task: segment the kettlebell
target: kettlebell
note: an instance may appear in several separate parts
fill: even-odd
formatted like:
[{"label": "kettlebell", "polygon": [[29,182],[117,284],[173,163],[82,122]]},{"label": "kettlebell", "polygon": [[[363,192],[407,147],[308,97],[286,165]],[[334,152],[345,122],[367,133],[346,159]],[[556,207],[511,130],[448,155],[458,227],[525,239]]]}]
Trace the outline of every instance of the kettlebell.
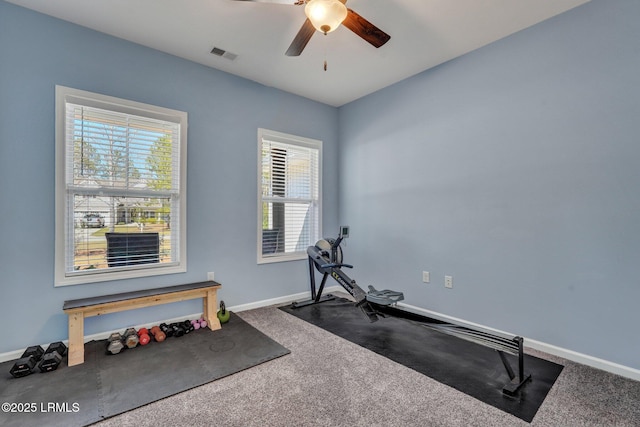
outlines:
[{"label": "kettlebell", "polygon": [[224,324],[228,322],[230,318],[230,312],[226,310],[225,304],[222,300],[220,303],[220,309],[217,313],[217,316],[220,322]]}]

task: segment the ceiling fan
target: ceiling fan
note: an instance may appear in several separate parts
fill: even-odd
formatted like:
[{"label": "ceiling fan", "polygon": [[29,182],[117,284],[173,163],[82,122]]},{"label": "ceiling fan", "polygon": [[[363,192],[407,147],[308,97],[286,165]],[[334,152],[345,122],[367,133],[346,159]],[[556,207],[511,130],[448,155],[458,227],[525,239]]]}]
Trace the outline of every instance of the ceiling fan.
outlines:
[{"label": "ceiling fan", "polygon": [[390,36],[352,10],[345,6],[346,0],[234,0],[238,1],[248,1],[264,3],[274,3],[294,5],[305,5],[305,13],[307,18],[284,55],[291,56],[299,56],[302,52],[316,30],[326,34],[333,31],[342,24],[363,39],[378,49],[389,40]]}]

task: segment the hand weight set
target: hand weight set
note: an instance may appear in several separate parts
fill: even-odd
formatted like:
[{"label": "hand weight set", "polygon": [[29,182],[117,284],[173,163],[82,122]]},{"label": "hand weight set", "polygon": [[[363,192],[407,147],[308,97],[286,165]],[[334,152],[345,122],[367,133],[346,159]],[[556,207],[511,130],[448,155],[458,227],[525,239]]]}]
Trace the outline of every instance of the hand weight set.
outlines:
[{"label": "hand weight set", "polygon": [[[183,322],[177,322],[167,325],[166,323],[162,323],[157,327],[165,334],[164,338],[173,337],[180,337],[196,329],[195,328],[190,321],[187,320]],[[152,328],[152,334],[155,329]]]},{"label": "hand weight set", "polygon": [[175,337],[180,337],[184,335],[185,333],[184,324],[182,323],[176,322],[178,323],[173,323],[168,326],[173,330],[173,334],[171,334]]},{"label": "hand weight set", "polygon": [[[107,352],[110,354],[118,354],[125,348],[133,349],[139,344],[144,346],[150,342],[151,340],[150,334],[147,328],[141,328],[136,332],[135,328],[127,328],[123,334],[116,332],[110,335],[107,341]],[[162,339],[155,338],[158,341],[162,341]]]},{"label": "hand weight set", "polygon": [[11,375],[17,378],[26,376],[32,373],[37,363],[41,372],[49,372],[57,369],[67,349],[63,342],[56,342],[49,345],[46,351],[40,346],[32,346],[27,348],[19,360],[15,362],[10,371]]},{"label": "hand weight set", "polygon": [[162,323],[158,326],[154,326],[149,330],[143,327],[136,332],[134,328],[129,328],[122,334],[117,332],[111,334],[107,341],[107,352],[111,354],[118,354],[125,348],[134,348],[139,344],[144,346],[150,342],[152,335],[156,342],[161,342],[170,336],[180,337],[197,329],[193,322],[197,322],[198,328],[202,327],[206,327],[207,323],[204,319],[197,321],[192,321],[186,320],[182,322],[177,322],[170,324]]}]

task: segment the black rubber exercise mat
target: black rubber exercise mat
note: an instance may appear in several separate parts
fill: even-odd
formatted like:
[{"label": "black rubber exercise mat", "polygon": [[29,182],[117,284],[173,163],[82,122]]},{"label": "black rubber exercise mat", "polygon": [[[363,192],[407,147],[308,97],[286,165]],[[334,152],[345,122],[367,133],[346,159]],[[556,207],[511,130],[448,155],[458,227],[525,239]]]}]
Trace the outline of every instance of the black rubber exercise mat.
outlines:
[{"label": "black rubber exercise mat", "polygon": [[[497,352],[493,349],[440,332],[408,320],[390,316],[371,323],[362,311],[352,302],[342,298],[295,309],[289,306],[280,308],[284,311],[445,384],[528,422],[532,421],[537,411],[562,370],[564,366],[529,355],[525,355],[524,364],[525,372],[532,375],[532,379],[513,398],[502,393],[503,386],[509,382],[509,378]],[[507,354],[507,357],[517,374],[517,357]]]},{"label": "black rubber exercise mat", "polygon": [[152,342],[147,345],[125,350],[116,355],[106,355],[106,341],[93,341],[85,344],[85,364],[68,367],[66,357],[58,369],[48,373],[36,372],[23,378],[13,378],[9,373],[14,361],[0,363],[0,402],[3,406],[0,415],[0,426],[84,426],[226,376],[288,354],[288,350],[247,323],[231,312],[230,321],[219,331],[199,330],[179,338],[169,338],[161,343]]}]

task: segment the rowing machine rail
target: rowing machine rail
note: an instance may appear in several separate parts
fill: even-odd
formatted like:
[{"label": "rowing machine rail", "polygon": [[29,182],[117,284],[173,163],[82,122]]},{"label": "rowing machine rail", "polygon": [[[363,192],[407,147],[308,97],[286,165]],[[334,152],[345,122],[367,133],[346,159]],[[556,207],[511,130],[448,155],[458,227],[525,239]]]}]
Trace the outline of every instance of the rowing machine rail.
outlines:
[{"label": "rowing machine rail", "polygon": [[[532,379],[531,374],[525,372],[524,365],[524,350],[523,346],[524,340],[521,336],[506,337],[443,321],[407,311],[396,307],[372,304],[377,313],[386,316],[390,316],[405,319],[431,329],[494,349],[498,354],[510,380],[503,388],[503,393],[509,396],[514,396],[522,386]],[[516,356],[518,360],[518,373],[516,375],[509,361],[504,353],[508,353]]]}]

